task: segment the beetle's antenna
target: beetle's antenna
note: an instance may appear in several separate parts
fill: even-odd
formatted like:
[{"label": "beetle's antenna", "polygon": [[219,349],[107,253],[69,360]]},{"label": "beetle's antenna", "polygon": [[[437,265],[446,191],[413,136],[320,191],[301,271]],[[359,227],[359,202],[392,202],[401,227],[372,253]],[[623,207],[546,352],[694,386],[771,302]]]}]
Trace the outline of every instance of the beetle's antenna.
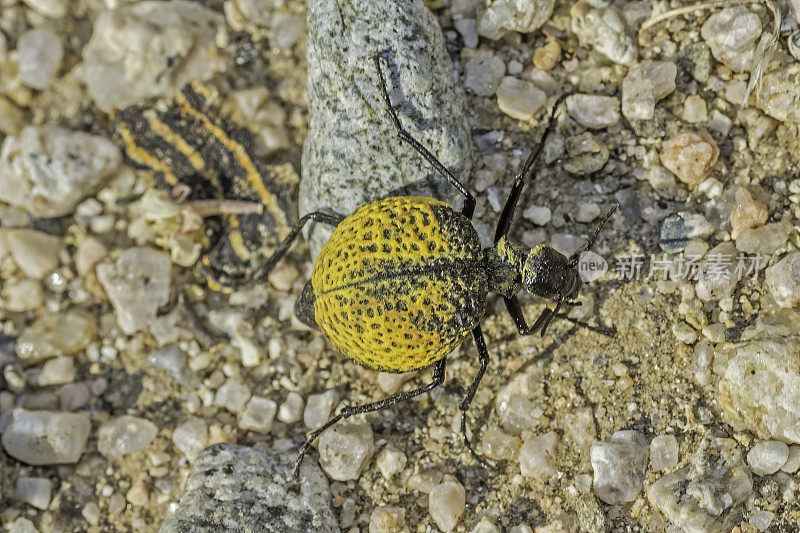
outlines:
[{"label": "beetle's antenna", "polygon": [[574,254],[570,260],[569,265],[571,268],[576,266],[582,253],[590,250],[593,246],[604,226],[613,214],[619,207],[619,203],[612,204],[612,206],[600,222],[587,243],[586,247],[582,252]]}]

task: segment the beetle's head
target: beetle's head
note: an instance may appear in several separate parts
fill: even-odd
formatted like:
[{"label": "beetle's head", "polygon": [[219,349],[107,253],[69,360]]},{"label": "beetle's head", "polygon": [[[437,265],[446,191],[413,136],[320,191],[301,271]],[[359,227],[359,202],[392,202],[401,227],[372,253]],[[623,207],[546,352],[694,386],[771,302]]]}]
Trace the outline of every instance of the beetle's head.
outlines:
[{"label": "beetle's head", "polygon": [[547,245],[539,245],[531,250],[526,257],[522,272],[522,283],[525,290],[530,294],[549,299],[573,300],[577,296],[582,284],[577,268],[577,261],[575,264],[559,252]]}]

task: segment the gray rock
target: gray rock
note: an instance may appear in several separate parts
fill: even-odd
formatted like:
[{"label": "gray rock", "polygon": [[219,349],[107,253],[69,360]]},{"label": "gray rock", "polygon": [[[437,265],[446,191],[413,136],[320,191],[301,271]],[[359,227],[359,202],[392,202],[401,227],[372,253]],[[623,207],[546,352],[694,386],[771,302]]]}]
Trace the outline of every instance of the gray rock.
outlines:
[{"label": "gray rock", "polygon": [[161,533],[187,533],[221,531],[298,531],[339,532],[338,520],[332,509],[328,483],[319,466],[307,457],[301,468],[298,486],[289,480],[296,455],[294,450],[281,453],[262,449],[223,444],[218,444],[205,449],[195,461],[175,513],[167,517],[161,529]]},{"label": "gray rock", "polygon": [[250,389],[244,384],[234,378],[230,378],[217,390],[214,399],[214,405],[224,408],[233,413],[240,413],[244,408],[251,395]]},{"label": "gray rock", "polygon": [[491,96],[495,94],[506,70],[506,66],[502,59],[493,55],[488,57],[475,57],[468,60],[464,66],[464,86],[479,96]]},{"label": "gray rock", "polygon": [[707,532],[720,533],[730,531],[741,519],[742,503],[752,492],[753,487],[749,472],[741,457],[741,453],[732,439],[705,440],[698,451],[694,456],[690,465],[660,478],[648,489],[648,498],[653,505],[660,510],[672,525],[688,532]]},{"label": "gray rock", "polygon": [[15,495],[16,500],[26,503],[38,509],[44,510],[48,508],[51,498],[53,484],[48,478],[32,477],[20,477],[17,479]]},{"label": "gray rock", "polygon": [[204,80],[225,66],[224,60],[218,53],[215,42],[216,29],[225,22],[223,16],[197,3],[184,0],[175,0],[170,2],[146,1],[123,5],[100,13],[95,20],[92,37],[83,49],[88,90],[98,107],[104,111],[128,106],[150,97],[172,95],[191,79]]},{"label": "gray rock", "polygon": [[477,25],[478,34],[493,40],[499,39],[509,31],[514,31],[522,33],[529,33],[534,31],[544,24],[551,16],[554,8],[555,0],[528,0],[524,1],[512,0],[494,0],[487,3],[487,7],[479,17]]},{"label": "gray rock", "polygon": [[96,339],[97,333],[96,320],[94,316],[82,310],[76,309],[70,309],[57,314],[46,313],[38,319],[18,337],[15,348],[18,359],[24,365],[34,364],[58,355],[74,353],[84,349]]},{"label": "gray rock", "polygon": [[122,415],[103,424],[98,430],[98,437],[97,448],[101,454],[109,458],[115,458],[140,451],[147,447],[156,436],[158,429],[155,424],[146,419],[129,415]]},{"label": "gray rock", "polygon": [[701,35],[710,48],[713,57],[736,72],[750,71],[754,67],[753,60],[757,44],[761,34],[761,24],[757,15],[750,12],[746,6],[739,5],[726,8],[709,16],[701,29]]},{"label": "gray rock", "polygon": [[646,60],[636,64],[631,67],[622,82],[622,113],[630,120],[650,120],[654,118],[656,102],[670,94],[676,87],[677,66],[671,61],[656,61]]},{"label": "gray rock", "polygon": [[157,309],[167,303],[169,297],[170,269],[169,254],[145,247],[133,247],[122,251],[115,263],[101,263],[96,268],[97,277],[104,289],[115,311],[118,325],[125,334],[130,335],[146,327],[155,320]]},{"label": "gray rock", "polygon": [[608,442],[597,442],[591,446],[591,462],[594,473],[593,486],[595,492],[602,501],[609,504],[615,504],[633,501],[638,495],[643,485],[648,456],[648,448],[644,443],[643,437],[638,432],[625,430],[616,432],[610,437]]},{"label": "gray rock", "polygon": [[20,36],[17,44],[16,59],[19,66],[20,78],[25,85],[34,89],[43,90],[49,87],[58,72],[64,52],[63,46],[59,37],[53,29],[48,27],[42,27],[27,31]]},{"label": "gray rock", "polygon": [[[361,205],[387,196],[392,192],[426,183],[443,184],[442,190],[456,198],[453,190],[414,149],[398,140],[394,126],[384,106],[372,57],[378,52],[387,51],[382,64],[393,103],[403,126],[466,185],[471,163],[469,128],[464,115],[464,100],[435,18],[421,0],[402,2],[371,2],[316,0],[309,3],[307,17],[307,42],[309,129],[304,146],[299,200],[300,214],[326,208],[347,215]],[[319,225],[311,228],[308,235],[312,254],[316,255],[330,234],[330,227]]]},{"label": "gray rock", "polygon": [[49,125],[24,127],[18,136],[7,136],[0,152],[0,200],[24,209],[37,217],[57,217],[70,213],[82,198],[94,192],[111,173],[119,167],[121,160],[120,153],[114,144],[105,138]]},{"label": "gray rock", "polygon": [[[794,62],[762,75],[761,89],[756,104],[766,113],[777,120],[800,123],[800,62]],[[798,31],[795,36],[800,36]]]},{"label": "gray rock", "polygon": [[635,33],[629,26],[622,13],[615,7],[594,9],[585,1],[575,3],[570,10],[572,30],[583,44],[590,46],[616,63],[628,66],[632,65],[638,58],[638,47],[635,37]]},{"label": "gray rock", "polygon": [[718,401],[724,418],[736,428],[749,430],[764,439],[777,439],[800,444],[800,342],[795,336],[773,340],[753,341],[737,349],[725,366],[723,377],[719,385]]},{"label": "gray rock", "polygon": [[682,212],[678,212],[667,217],[662,221],[660,232],[659,245],[664,252],[673,253],[681,251],[691,239],[707,237],[713,233],[713,228],[707,220],[701,215],[696,213]]},{"label": "gray rock", "polygon": [[609,156],[609,149],[603,144],[590,132],[586,131],[578,135],[573,136],[566,139],[565,146],[567,154],[562,166],[568,172],[580,176],[592,174],[602,169],[608,160]]},{"label": "gray rock", "polygon": [[72,464],[77,462],[85,450],[91,426],[88,413],[69,413],[50,411],[30,411],[20,408],[16,408],[11,411],[10,420],[2,433],[2,444],[8,454],[22,462],[33,465]]}]

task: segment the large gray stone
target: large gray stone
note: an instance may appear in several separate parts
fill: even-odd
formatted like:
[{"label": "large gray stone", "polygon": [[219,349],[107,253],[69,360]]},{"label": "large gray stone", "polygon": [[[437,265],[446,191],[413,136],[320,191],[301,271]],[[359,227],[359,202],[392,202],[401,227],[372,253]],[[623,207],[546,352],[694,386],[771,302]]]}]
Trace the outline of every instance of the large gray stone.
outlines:
[{"label": "large gray stone", "polygon": [[301,468],[299,485],[289,481],[297,450],[281,452],[219,443],[202,451],[194,463],[176,512],[167,518],[160,533],[243,531],[258,532],[277,531],[332,532],[339,531],[338,521],[331,507],[328,483],[319,466],[307,457]]},{"label": "large gray stone", "polygon": [[[361,205],[428,181],[435,173],[434,169],[408,145],[399,141],[381,96],[373,55],[385,51],[383,67],[393,104],[404,127],[467,185],[471,165],[469,128],[464,115],[464,99],[437,22],[422,0],[402,2],[359,2],[351,0],[311,0],[308,5],[307,24],[307,43],[309,130],[303,149],[303,168],[299,204],[301,215],[325,207],[346,215]],[[330,228],[321,224],[310,228],[309,239],[312,253],[316,255],[330,234]],[[451,193],[453,188],[445,184],[445,191]],[[445,182],[438,176],[435,183]]]}]

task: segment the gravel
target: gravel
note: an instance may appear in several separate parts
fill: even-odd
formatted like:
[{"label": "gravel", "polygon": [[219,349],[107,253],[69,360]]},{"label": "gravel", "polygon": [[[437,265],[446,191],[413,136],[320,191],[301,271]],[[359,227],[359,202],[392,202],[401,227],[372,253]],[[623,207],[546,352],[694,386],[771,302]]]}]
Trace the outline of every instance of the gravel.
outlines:
[{"label": "gravel", "polygon": [[448,480],[432,488],[428,496],[428,507],[430,514],[434,521],[441,531],[450,531],[454,529],[464,511],[466,500],[466,492],[464,486],[458,482],[453,480]]},{"label": "gravel", "polygon": [[607,442],[597,442],[591,446],[591,462],[594,473],[593,488],[598,497],[604,502],[612,505],[632,501],[639,495],[643,485],[648,453],[648,448],[643,443],[643,436],[635,431],[627,430],[615,432]]},{"label": "gravel", "polygon": [[158,430],[157,426],[148,420],[130,415],[124,415],[111,420],[100,426],[97,432],[97,449],[103,456],[114,459],[124,455],[138,452],[146,448],[156,437]]},{"label": "gravel", "polygon": [[77,462],[85,451],[91,425],[88,413],[71,413],[48,411],[31,411],[16,407],[10,414],[10,418],[2,434],[2,444],[7,454],[22,462],[32,465],[72,464]]},{"label": "gravel", "polygon": [[335,480],[344,481],[357,479],[369,465],[375,449],[373,435],[371,427],[365,424],[355,424],[347,422],[341,422],[328,429],[320,435],[318,445],[320,464],[327,475]]}]

